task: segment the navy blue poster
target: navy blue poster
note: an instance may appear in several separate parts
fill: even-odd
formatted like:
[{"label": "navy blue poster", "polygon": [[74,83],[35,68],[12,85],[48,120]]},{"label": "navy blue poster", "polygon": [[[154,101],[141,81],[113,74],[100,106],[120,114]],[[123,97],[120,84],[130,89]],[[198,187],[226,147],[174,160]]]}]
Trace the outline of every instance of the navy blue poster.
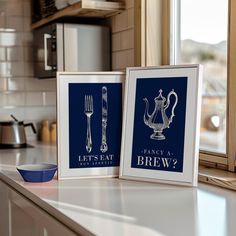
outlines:
[{"label": "navy blue poster", "polygon": [[131,167],[134,168],[149,169],[176,172],[183,172],[184,139],[185,131],[186,100],[187,92],[187,77],[169,78],[153,78],[137,79],[136,95],[135,102],[135,109],[133,139],[132,156]]},{"label": "navy blue poster", "polygon": [[122,123],[122,83],[70,83],[69,86],[69,168],[80,168],[103,167],[110,167],[119,166]]}]

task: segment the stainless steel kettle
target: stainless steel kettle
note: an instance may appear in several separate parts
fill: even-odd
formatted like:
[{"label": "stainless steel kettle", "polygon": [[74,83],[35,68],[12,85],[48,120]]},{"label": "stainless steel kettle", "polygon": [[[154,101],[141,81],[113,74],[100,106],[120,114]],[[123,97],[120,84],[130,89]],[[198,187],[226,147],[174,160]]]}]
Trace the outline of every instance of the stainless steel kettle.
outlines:
[{"label": "stainless steel kettle", "polygon": [[27,143],[25,131],[25,127],[29,126],[31,127],[33,132],[36,133],[36,130],[33,124],[34,123],[30,123],[24,124],[24,122],[22,121],[18,121],[15,117],[11,115],[14,119],[15,120],[9,121],[4,121],[0,122],[0,148],[17,148],[26,147],[27,145]]}]

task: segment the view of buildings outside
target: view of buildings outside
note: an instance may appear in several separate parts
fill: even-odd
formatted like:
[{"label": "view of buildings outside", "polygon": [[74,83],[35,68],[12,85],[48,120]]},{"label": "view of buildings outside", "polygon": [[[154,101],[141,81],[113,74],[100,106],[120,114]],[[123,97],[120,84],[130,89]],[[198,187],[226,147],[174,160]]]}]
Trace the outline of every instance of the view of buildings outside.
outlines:
[{"label": "view of buildings outside", "polygon": [[226,110],[227,76],[227,20],[228,10],[227,1],[223,0],[213,1],[215,0],[181,0],[180,21],[181,48],[180,63],[184,64],[189,63],[199,63],[203,65],[202,109],[201,122],[200,148],[203,150],[224,153],[226,152]]}]

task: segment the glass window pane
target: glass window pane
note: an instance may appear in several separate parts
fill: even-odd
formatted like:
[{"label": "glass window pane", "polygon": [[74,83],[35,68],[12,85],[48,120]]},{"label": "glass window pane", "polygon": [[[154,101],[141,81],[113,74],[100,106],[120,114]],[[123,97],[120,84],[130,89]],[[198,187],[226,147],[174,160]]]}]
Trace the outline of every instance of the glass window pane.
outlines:
[{"label": "glass window pane", "polygon": [[179,39],[175,38],[179,45],[177,59],[176,63],[180,64],[193,63],[201,63],[204,67],[203,79],[202,100],[201,131],[200,140],[200,148],[204,150],[223,153],[226,153],[226,102],[227,74],[227,32],[228,8],[226,0],[180,0],[179,13]]}]

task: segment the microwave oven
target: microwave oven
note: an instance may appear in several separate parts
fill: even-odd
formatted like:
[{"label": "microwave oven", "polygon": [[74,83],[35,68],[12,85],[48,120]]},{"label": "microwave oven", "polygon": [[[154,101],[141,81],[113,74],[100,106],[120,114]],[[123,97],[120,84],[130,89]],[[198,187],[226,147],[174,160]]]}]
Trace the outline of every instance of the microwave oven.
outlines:
[{"label": "microwave oven", "polygon": [[110,32],[109,27],[97,25],[76,24],[64,23],[55,23],[36,29],[33,33],[34,39],[33,44],[34,66],[34,73],[36,78],[55,78],[57,71],[75,72],[80,71],[84,71],[88,72],[93,71],[111,71],[110,46]]}]

